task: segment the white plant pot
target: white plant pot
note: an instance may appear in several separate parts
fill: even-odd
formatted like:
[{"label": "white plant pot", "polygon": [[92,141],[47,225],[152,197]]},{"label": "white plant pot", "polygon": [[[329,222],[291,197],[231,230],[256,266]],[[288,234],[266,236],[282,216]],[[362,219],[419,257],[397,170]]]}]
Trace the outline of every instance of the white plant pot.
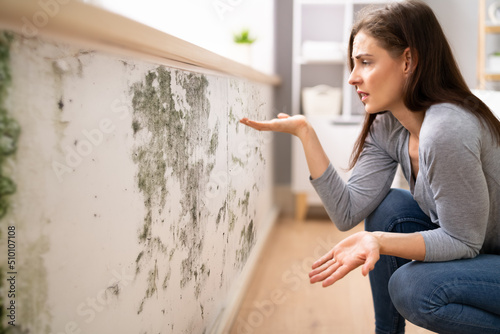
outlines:
[{"label": "white plant pot", "polygon": [[234,60],[249,66],[253,65],[252,64],[252,51],[251,44],[236,44],[234,45],[233,58]]}]

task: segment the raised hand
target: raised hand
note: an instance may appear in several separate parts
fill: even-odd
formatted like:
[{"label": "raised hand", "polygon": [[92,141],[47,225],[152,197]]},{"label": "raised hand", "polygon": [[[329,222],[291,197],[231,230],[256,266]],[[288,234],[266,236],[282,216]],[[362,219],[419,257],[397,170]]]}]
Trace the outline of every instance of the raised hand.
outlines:
[{"label": "raised hand", "polygon": [[260,131],[271,131],[287,133],[294,135],[300,138],[304,136],[308,132],[309,124],[306,118],[302,115],[297,115],[291,116],[284,113],[280,113],[275,119],[268,121],[256,121],[245,118],[241,119],[240,122],[241,123]]},{"label": "raised hand", "polygon": [[311,284],[322,281],[323,288],[329,286],[341,279],[351,271],[362,265],[362,274],[365,276],[373,269],[380,256],[380,246],[375,236],[368,232],[359,232],[343,240],[327,253],[313,264],[312,270],[309,275]]}]

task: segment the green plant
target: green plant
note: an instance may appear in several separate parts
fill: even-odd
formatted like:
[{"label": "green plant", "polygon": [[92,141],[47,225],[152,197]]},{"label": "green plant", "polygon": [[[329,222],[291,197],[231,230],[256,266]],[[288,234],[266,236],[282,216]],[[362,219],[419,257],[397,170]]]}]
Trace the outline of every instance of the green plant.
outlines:
[{"label": "green plant", "polygon": [[234,34],[234,42],[238,44],[252,44],[257,39],[253,38],[250,38],[250,36],[249,29],[244,29],[238,34]]}]

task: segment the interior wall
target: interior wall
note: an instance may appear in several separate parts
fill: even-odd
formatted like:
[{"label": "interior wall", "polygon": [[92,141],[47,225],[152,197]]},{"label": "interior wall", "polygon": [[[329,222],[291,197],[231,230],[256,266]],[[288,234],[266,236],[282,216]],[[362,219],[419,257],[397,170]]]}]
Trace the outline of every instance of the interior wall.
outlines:
[{"label": "interior wall", "polygon": [[[82,0],[135,20],[229,58],[244,62],[265,73],[274,74],[274,1],[264,0],[164,0],[144,0],[140,1],[132,0]],[[238,33],[244,29],[249,29],[251,37],[257,38],[251,48],[251,58],[248,62],[237,46],[233,41],[233,34]]]},{"label": "interior wall", "polygon": [[[15,228],[16,264],[8,271],[16,271],[15,299],[2,294],[4,306],[14,299],[16,306],[16,332],[45,334],[62,333],[206,333],[215,325],[257,244],[264,236],[273,209],[271,136],[239,124],[240,117],[268,117],[272,107],[272,87],[224,75],[196,73],[127,57],[123,57],[40,39],[29,39],[11,33],[0,33],[2,87],[8,94],[0,94],[1,126],[20,130],[19,137],[14,136],[15,131],[2,132],[1,143],[16,146],[16,152],[1,161],[2,176],[12,181],[14,192],[8,197],[2,192],[2,204],[8,205],[8,214],[0,220],[2,233]],[[2,249],[7,249],[6,238],[2,238]]]},{"label": "interior wall", "polygon": [[477,78],[477,62],[478,40],[478,10],[479,2],[476,0],[454,0],[450,1],[434,0],[424,0],[431,7],[438,19],[449,42],[461,71],[464,78],[471,89],[476,88],[478,83]]}]

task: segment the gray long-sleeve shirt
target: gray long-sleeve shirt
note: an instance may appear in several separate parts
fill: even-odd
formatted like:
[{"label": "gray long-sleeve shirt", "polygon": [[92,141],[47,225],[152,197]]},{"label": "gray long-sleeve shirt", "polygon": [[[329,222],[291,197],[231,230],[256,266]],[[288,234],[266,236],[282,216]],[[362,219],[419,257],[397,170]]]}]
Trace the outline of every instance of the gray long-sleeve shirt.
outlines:
[{"label": "gray long-sleeve shirt", "polygon": [[403,174],[410,184],[410,190],[420,207],[439,228],[434,230],[420,232],[424,237],[426,248],[425,261],[444,261],[462,258],[473,258],[479,253],[500,254],[500,147],[496,145],[488,129],[477,117],[457,106],[450,104],[437,104],[428,109],[419,135],[419,171],[416,181],[411,175],[411,166],[408,149],[409,133],[390,112],[378,115],[372,126],[363,151],[347,184],[339,177],[331,164],[323,175],[310,181],[320,196],[331,219],[340,230],[348,230],[356,225],[370,214],[386,196],[391,186],[398,164],[402,167]]}]

